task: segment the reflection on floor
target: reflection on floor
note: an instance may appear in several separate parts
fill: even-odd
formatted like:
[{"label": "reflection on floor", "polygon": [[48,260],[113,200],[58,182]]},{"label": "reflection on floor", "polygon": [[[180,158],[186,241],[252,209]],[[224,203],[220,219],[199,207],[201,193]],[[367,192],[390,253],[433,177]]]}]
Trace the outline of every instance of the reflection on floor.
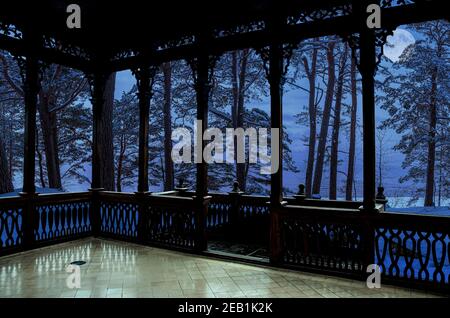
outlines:
[{"label": "reflection on floor", "polygon": [[[368,289],[363,282],[318,275],[247,265],[148,247],[122,242],[94,239],[87,239],[53,246],[6,257],[0,258],[0,297],[67,297],[71,298],[102,297],[120,298],[125,297],[343,297],[434,297],[429,294],[395,287],[383,286],[379,289]],[[86,261],[84,265],[80,266],[80,288],[69,289],[67,283],[71,274],[66,272],[67,266],[74,261]]]}]

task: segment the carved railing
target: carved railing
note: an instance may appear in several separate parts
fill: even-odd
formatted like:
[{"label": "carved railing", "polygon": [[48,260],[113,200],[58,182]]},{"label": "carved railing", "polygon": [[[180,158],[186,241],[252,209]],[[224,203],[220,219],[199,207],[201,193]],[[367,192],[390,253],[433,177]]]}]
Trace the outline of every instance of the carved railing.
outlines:
[{"label": "carved railing", "polygon": [[232,201],[232,197],[228,194],[216,193],[210,193],[211,197],[210,203],[208,207],[208,213],[206,217],[206,226],[208,230],[213,230],[221,228],[231,223],[233,218],[232,213],[236,212],[235,206]]},{"label": "carved railing", "polygon": [[380,265],[383,279],[388,282],[399,283],[416,287],[450,291],[450,217],[444,217],[387,213],[382,213],[374,216],[370,223],[374,225],[375,257],[375,262]]},{"label": "carved railing", "polygon": [[[450,271],[450,218],[389,213],[365,213],[359,210],[360,202],[333,201],[292,198],[285,198],[286,204],[271,215],[276,215],[276,227],[269,227],[270,218],[269,197],[245,195],[237,191],[227,194],[213,194],[209,197],[197,199],[194,193],[174,191],[156,194],[122,193],[97,191],[93,192],[56,194],[5,198],[0,198],[0,256],[32,248],[92,235],[130,241],[143,244],[194,251],[205,251],[207,238],[222,229],[223,238],[253,239],[260,243],[269,244],[269,229],[273,230],[270,242],[273,264],[282,266],[350,276],[360,279],[367,279],[366,267],[370,264],[380,264],[383,282],[449,291]],[[279,255],[273,255],[279,246]]]},{"label": "carved railing", "polygon": [[205,218],[198,215],[205,212],[197,212],[202,209],[193,197],[184,197],[155,195],[147,198],[146,210],[147,214],[143,229],[144,233],[144,241],[154,244],[159,244],[176,248],[198,250],[205,244],[203,234],[205,227]]},{"label": "carved railing", "polygon": [[281,257],[280,262],[285,265],[334,272],[338,272],[354,276],[361,276],[364,262],[365,251],[364,238],[364,231],[358,210],[342,209],[331,210],[323,207],[308,207],[288,205],[283,207],[280,213],[280,219]]},{"label": "carved railing", "polygon": [[91,194],[87,192],[81,193],[46,194],[37,196],[33,200],[34,216],[34,225],[33,230],[35,243],[39,244],[54,241],[62,241],[75,239],[88,236],[92,234],[91,219]]},{"label": "carved railing", "polygon": [[131,193],[101,192],[99,196],[99,201],[98,205],[100,214],[100,226],[99,224],[100,235],[108,237],[133,241],[137,241],[138,237],[138,224],[140,215],[139,206],[135,194]]},{"label": "carved railing", "polygon": [[375,264],[380,266],[383,282],[400,284],[414,287],[421,287],[448,292],[450,284],[450,218],[429,216],[388,213],[387,212],[367,214],[355,209],[331,208],[285,205],[279,214],[281,254],[279,262],[282,265],[333,273],[339,273],[364,279],[368,276],[366,270],[368,265]]},{"label": "carved railing", "polygon": [[23,217],[26,206],[25,200],[21,198],[0,198],[0,255],[12,253],[22,249],[24,233],[23,222]]},{"label": "carved railing", "polygon": [[210,193],[211,199],[208,208],[208,213],[206,219],[207,230],[209,239],[218,240],[222,239],[236,241],[243,243],[256,243],[264,245],[268,245],[269,217],[269,209],[268,205],[269,197],[245,195],[239,192],[233,192],[226,194],[214,193]]},{"label": "carved railing", "polygon": [[182,196],[175,192],[171,192],[155,194],[141,194],[105,192],[101,192],[99,196],[100,220],[100,235],[109,237],[178,249],[199,250],[203,249],[206,243],[203,235],[206,223],[205,219],[208,197],[199,201],[194,196]]},{"label": "carved railing", "polygon": [[87,192],[82,193],[72,193],[52,194],[18,197],[12,197],[0,198],[0,255],[3,255],[40,246],[81,238],[92,234],[91,219],[91,194]]}]

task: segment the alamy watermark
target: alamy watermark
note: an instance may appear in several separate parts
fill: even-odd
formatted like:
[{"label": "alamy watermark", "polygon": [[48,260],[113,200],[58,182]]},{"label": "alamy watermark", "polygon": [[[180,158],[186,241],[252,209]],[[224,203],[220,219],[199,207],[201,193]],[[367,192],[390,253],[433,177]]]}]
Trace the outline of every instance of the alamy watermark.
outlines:
[{"label": "alamy watermark", "polygon": [[381,288],[381,268],[379,265],[375,264],[371,264],[367,266],[366,272],[370,274],[366,280],[366,284],[367,288],[372,289],[376,288],[377,289]]},{"label": "alamy watermark", "polygon": [[[171,156],[174,163],[198,163],[205,162],[209,164],[216,163],[243,163],[260,164],[260,174],[273,174],[277,172],[279,168],[279,153],[280,149],[279,140],[280,133],[278,128],[270,128],[270,139],[267,128],[235,128],[226,128],[224,133],[220,128],[208,128],[202,134],[202,120],[197,120],[193,126],[194,136],[192,136],[190,129],[184,127],[175,129],[172,133],[172,141],[176,142],[172,149]],[[204,141],[211,141],[203,147],[202,146]]]},{"label": "alamy watermark", "polygon": [[71,264],[66,267],[66,272],[70,274],[68,276],[66,279],[66,286],[70,289],[80,289],[81,287],[81,273],[80,266]]}]

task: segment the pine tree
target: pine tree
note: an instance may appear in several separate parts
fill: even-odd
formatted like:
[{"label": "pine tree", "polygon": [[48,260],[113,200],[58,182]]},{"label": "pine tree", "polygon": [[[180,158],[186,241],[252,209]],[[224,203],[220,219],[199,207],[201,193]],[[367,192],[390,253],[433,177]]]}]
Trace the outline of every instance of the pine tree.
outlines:
[{"label": "pine tree", "polygon": [[448,58],[450,38],[450,24],[444,20],[412,25],[412,30],[418,34],[418,40],[404,51],[398,62],[393,65],[392,69],[383,69],[382,75],[384,79],[379,83],[382,93],[379,97],[382,108],[389,112],[390,118],[383,122],[381,128],[391,128],[401,135],[401,139],[394,148],[400,151],[406,156],[401,166],[408,169],[407,175],[399,179],[401,183],[412,179],[417,185],[416,200],[420,194],[424,196],[424,206],[433,206],[435,193],[437,149],[444,149],[443,145],[449,142],[448,128],[449,124],[449,93],[450,81],[448,77],[450,69],[450,63]]}]

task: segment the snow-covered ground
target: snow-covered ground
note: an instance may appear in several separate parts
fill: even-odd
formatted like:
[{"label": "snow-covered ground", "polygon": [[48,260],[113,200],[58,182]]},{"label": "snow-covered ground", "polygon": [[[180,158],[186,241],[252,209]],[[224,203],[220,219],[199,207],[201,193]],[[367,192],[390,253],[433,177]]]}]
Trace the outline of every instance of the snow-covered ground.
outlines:
[{"label": "snow-covered ground", "polygon": [[447,207],[419,207],[397,208],[387,208],[387,211],[390,212],[408,214],[418,214],[422,215],[439,216],[450,216],[450,206],[445,206]]},{"label": "snow-covered ground", "polygon": [[[63,191],[59,191],[61,190],[50,188],[36,188],[36,192],[41,194],[60,193]],[[13,192],[8,193],[0,194],[0,197],[10,197],[19,196],[19,193],[23,190],[21,189],[15,189],[15,191]]]}]

